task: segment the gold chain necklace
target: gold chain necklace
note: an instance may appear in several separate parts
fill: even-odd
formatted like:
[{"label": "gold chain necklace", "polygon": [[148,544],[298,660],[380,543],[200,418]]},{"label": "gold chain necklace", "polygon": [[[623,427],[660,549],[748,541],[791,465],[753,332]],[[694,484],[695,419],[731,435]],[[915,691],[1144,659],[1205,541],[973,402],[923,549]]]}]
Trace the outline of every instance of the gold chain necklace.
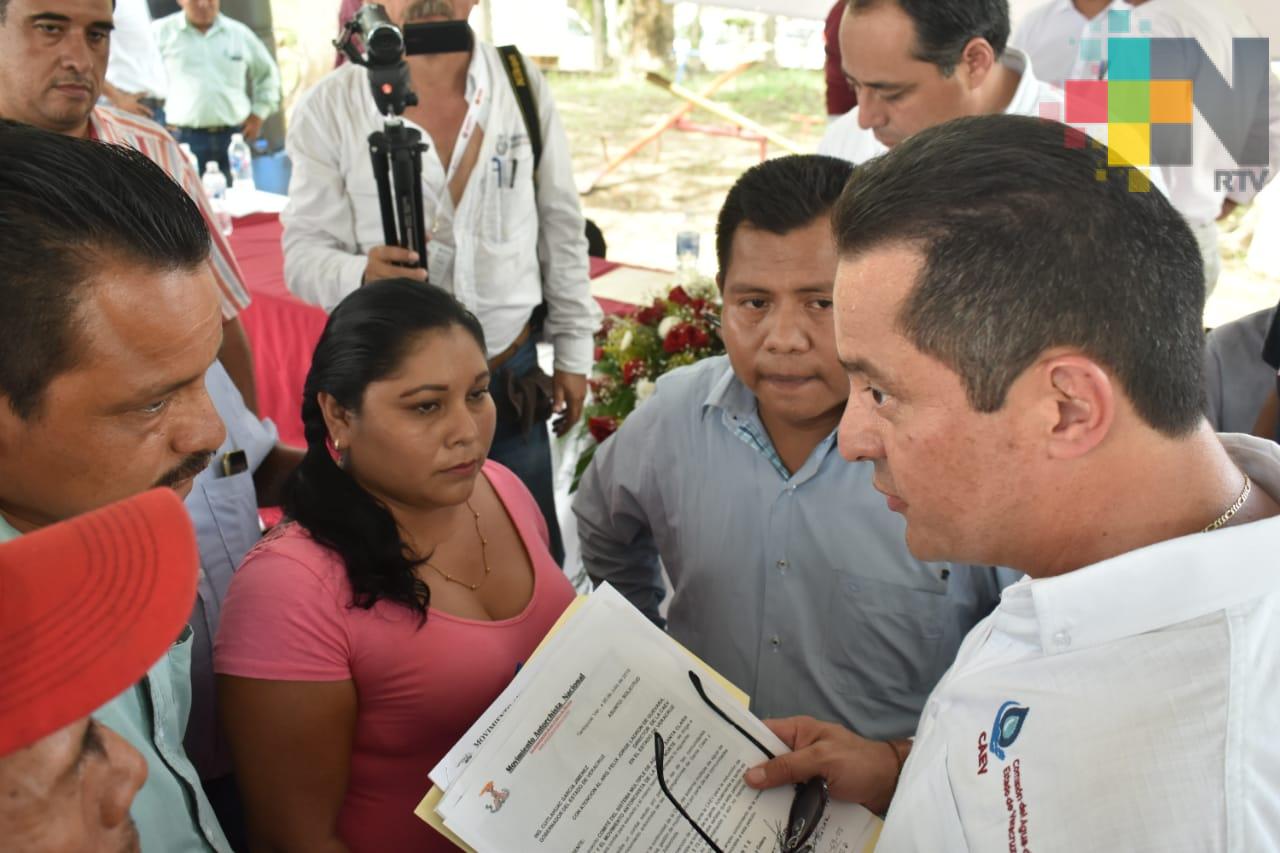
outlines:
[{"label": "gold chain necklace", "polygon": [[474,592],[480,588],[487,580],[492,572],[487,559],[487,541],[481,532],[479,523],[480,517],[468,500],[466,504],[469,511],[473,514],[476,532],[480,542],[482,558],[482,562],[484,566],[484,576],[478,583],[472,584],[460,580],[427,560],[425,564],[442,576],[444,580],[465,587]]},{"label": "gold chain necklace", "polygon": [[1246,473],[1244,476],[1244,486],[1238,498],[1225,512],[1209,525],[1204,528],[1202,532],[1206,533],[1219,529],[1231,520],[1239,511],[1247,501],[1251,493],[1251,479]]}]

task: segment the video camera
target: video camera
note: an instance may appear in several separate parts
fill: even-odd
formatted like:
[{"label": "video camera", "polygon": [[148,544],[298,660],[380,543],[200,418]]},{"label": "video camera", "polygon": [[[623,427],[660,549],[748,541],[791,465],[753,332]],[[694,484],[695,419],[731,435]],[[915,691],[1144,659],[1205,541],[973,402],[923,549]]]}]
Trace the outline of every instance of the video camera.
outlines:
[{"label": "video camera", "polygon": [[[334,45],[353,63],[367,68],[374,99],[382,115],[402,115],[405,109],[418,103],[417,95],[411,90],[405,56],[470,51],[473,46],[473,34],[466,21],[450,21],[408,24],[403,30],[391,21],[382,5],[371,3],[362,7],[346,25]],[[355,36],[359,36],[363,51],[357,47]]]},{"label": "video camera", "polygon": [[[384,128],[369,135],[369,146],[379,198],[385,245],[408,248],[418,255],[418,265],[425,269],[427,265],[426,236],[421,179],[422,156],[428,150],[418,130],[405,124],[401,117],[407,108],[418,104],[418,98],[411,88],[406,55],[472,51],[473,34],[465,20],[412,24],[402,30],[391,21],[382,5],[371,3],[362,7],[344,29],[334,44],[352,63],[367,68],[373,97],[384,122]],[[356,46],[356,35],[360,38],[361,49]]]}]

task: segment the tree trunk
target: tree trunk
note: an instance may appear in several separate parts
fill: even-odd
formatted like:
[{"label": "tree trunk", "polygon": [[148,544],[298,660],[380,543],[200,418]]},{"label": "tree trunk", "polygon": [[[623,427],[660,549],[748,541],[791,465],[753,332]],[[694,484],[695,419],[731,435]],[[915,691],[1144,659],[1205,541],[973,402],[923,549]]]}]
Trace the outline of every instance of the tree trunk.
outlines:
[{"label": "tree trunk", "polygon": [[689,37],[693,54],[688,64],[688,70],[692,73],[699,73],[705,71],[705,65],[701,53],[701,44],[704,32],[702,21],[703,7],[698,5],[689,29]]},{"label": "tree trunk", "polygon": [[674,33],[674,15],[672,6],[659,0],[622,0],[622,8],[630,13],[626,18],[629,23],[627,37],[628,53],[634,65],[647,68],[670,67],[672,60]]},{"label": "tree trunk", "polygon": [[763,40],[767,46],[763,60],[763,64],[769,67],[777,67],[776,47],[777,31],[777,15],[768,15],[765,19],[763,29]]},{"label": "tree trunk", "polygon": [[592,0],[591,7],[591,19],[592,25],[595,67],[599,71],[604,71],[609,63],[609,42],[608,29],[609,23],[605,0]]}]

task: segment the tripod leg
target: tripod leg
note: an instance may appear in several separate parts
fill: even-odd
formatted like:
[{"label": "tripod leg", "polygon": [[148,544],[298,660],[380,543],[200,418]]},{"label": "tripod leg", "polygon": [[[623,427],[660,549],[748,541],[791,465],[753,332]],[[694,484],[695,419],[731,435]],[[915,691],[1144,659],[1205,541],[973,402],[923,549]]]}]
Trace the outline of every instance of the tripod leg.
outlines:
[{"label": "tripod leg", "polygon": [[389,174],[389,163],[393,148],[385,132],[375,132],[369,136],[369,144],[374,176],[378,191],[384,235],[385,246],[403,245],[396,240],[395,218]]},{"label": "tripod leg", "polygon": [[[422,268],[427,269],[427,255],[424,205],[422,189],[422,155],[426,153],[428,147],[424,144],[417,144],[411,161],[412,183],[413,190],[411,201],[414,212],[414,219],[420,225],[411,236],[415,241],[414,249],[418,254]],[[447,186],[444,192],[449,192]]]},{"label": "tripod leg", "polygon": [[419,263],[425,268],[426,264],[425,227],[421,179],[421,158],[425,148],[417,131],[406,128],[394,146],[394,154],[392,160],[392,177],[394,185],[395,206],[399,219],[399,235],[402,245],[411,249],[419,255]]}]

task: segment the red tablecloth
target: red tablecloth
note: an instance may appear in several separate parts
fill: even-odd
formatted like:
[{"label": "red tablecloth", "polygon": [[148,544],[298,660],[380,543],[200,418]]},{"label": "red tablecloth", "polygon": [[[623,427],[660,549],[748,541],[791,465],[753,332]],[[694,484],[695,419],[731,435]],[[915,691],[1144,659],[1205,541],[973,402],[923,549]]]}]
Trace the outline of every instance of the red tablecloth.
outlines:
[{"label": "red tablecloth", "polygon": [[[236,220],[230,241],[245,277],[253,302],[240,316],[253,347],[259,414],[276,422],[282,442],[305,447],[300,414],[302,391],[314,348],[328,316],[322,309],[303,302],[289,293],[284,282],[280,223],[276,214],[254,214]],[[613,314],[629,312],[634,306],[613,300],[597,299],[604,311]],[[592,258],[591,277],[596,277],[617,268],[618,264]]]}]

